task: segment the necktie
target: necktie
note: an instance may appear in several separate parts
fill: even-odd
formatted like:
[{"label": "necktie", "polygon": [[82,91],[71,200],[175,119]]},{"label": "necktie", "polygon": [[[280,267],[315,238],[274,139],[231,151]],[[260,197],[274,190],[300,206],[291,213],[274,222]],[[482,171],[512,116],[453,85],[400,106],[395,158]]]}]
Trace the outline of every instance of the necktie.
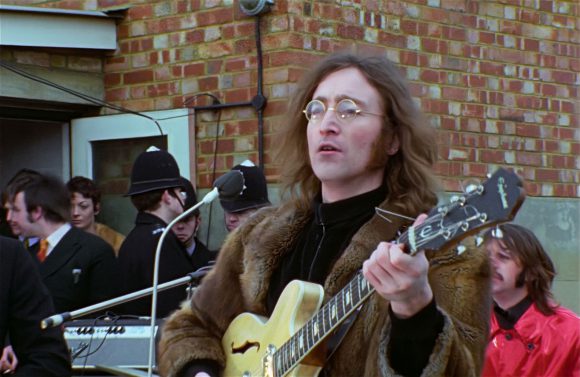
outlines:
[{"label": "necktie", "polygon": [[39,249],[37,253],[37,257],[38,259],[41,263],[45,260],[48,248],[48,241],[45,239],[41,239],[39,242]]}]

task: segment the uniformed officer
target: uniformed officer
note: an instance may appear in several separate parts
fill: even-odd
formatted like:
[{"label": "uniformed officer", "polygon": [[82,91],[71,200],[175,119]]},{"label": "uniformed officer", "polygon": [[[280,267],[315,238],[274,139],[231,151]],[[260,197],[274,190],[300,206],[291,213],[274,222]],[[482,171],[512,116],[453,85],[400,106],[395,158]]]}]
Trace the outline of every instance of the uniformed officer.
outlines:
[{"label": "uniformed officer", "polygon": [[[153,286],[153,270],[156,248],[161,235],[167,224],[183,212],[185,196],[178,165],[172,155],[165,151],[151,147],[146,151],[139,155],[132,168],[130,188],[127,194],[138,211],[134,227],[127,236],[119,251],[119,261],[122,274],[122,286],[125,294]],[[159,284],[186,276],[195,269],[185,248],[173,232],[168,232],[164,240],[160,255],[159,276]],[[159,293],[156,317],[162,318],[179,308],[179,304],[186,298],[186,289],[182,285]],[[151,316],[151,297],[128,302],[119,310],[126,314],[145,316]]]},{"label": "uniformed officer", "polygon": [[251,160],[246,160],[240,164],[235,166],[230,170],[239,170],[244,177],[244,189],[242,193],[235,198],[231,199],[221,199],[220,203],[224,211],[224,221],[227,231],[231,232],[243,223],[248,217],[259,209],[263,207],[271,205],[268,196],[267,184],[265,176],[261,169],[255,166]]}]

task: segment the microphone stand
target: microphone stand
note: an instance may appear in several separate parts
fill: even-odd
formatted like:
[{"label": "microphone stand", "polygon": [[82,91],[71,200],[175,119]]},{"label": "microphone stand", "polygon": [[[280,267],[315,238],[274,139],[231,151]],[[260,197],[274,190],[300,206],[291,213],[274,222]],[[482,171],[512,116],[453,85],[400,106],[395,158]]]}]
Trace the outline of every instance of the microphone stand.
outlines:
[{"label": "microphone stand", "polygon": [[[166,226],[161,235],[155,252],[154,269],[152,292],[151,317],[150,328],[151,334],[153,334],[155,330],[157,298],[159,267],[160,255],[161,247],[166,236],[173,226],[182,219],[200,207],[204,204],[208,204],[219,196],[219,191],[218,187],[214,187],[211,191],[204,196],[202,200],[178,216]],[[152,377],[152,364],[155,348],[155,344],[154,337],[151,337],[149,345],[148,368],[147,376]]]},{"label": "microphone stand", "polygon": [[[74,311],[57,314],[49,317],[42,320],[40,325],[42,329],[45,329],[58,326],[65,322],[120,304],[151,295],[153,292],[154,288],[150,287],[115,298],[85,307]],[[185,284],[197,284],[201,279],[213,266],[206,266],[186,275],[186,276],[161,284],[157,287],[158,291],[164,291]]]}]

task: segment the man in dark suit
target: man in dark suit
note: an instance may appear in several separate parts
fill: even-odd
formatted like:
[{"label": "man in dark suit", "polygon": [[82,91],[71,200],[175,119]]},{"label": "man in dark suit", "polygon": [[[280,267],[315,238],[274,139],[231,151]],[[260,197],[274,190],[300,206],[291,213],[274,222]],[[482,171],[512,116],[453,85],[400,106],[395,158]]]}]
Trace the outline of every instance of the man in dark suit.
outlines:
[{"label": "man in dark suit", "polygon": [[40,176],[33,179],[17,180],[7,187],[7,219],[12,227],[17,227],[25,237],[35,236],[42,239],[37,255],[40,274],[44,283],[50,292],[57,312],[72,311],[113,297],[117,292],[118,268],[113,248],[100,238],[69,225],[70,211],[70,195],[63,182],[56,177]]},{"label": "man in dark suit", "polygon": [[16,240],[0,236],[0,349],[3,349],[8,335],[18,361],[15,371],[0,364],[0,373],[6,373],[15,372],[15,376],[62,377],[71,375],[69,355],[62,332],[59,328],[52,328],[45,330],[40,330],[40,320],[54,314],[54,308],[48,291],[42,283],[33,261],[26,251],[21,243]]}]

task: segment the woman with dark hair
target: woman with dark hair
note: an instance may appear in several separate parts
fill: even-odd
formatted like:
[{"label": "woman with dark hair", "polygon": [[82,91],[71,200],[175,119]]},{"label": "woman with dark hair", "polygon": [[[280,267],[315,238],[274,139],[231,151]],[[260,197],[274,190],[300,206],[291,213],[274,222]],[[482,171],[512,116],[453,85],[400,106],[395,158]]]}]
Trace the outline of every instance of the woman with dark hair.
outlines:
[{"label": "woman with dark hair", "polygon": [[493,230],[486,233],[486,245],[492,264],[492,294],[494,301],[494,309],[491,318],[491,334],[484,367],[484,376],[580,376],[580,318],[573,312],[558,305],[554,300],[551,291],[552,282],[556,274],[552,261],[535,235],[527,228],[514,224],[504,224]]},{"label": "woman with dark hair", "polygon": [[106,225],[97,222],[95,218],[99,213],[101,209],[101,193],[94,181],[88,178],[79,176],[76,176],[67,182],[67,187],[71,195],[71,221],[74,226],[96,235],[103,239],[113,247],[116,255],[118,255],[119,250],[125,238],[125,236]]},{"label": "woman with dark hair", "polygon": [[[268,346],[251,340],[241,344],[229,343],[227,330],[235,316],[243,312],[276,318],[279,313],[292,313],[296,309],[288,305],[287,287],[295,287],[294,279],[324,286],[324,302],[344,288],[361,268],[364,275],[354,289],[375,288],[367,302],[329,337],[328,348],[318,360],[307,360],[294,371],[295,375],[349,376],[474,376],[479,374],[483,362],[489,312],[489,273],[487,255],[478,249],[457,256],[450,250],[442,250],[427,258],[423,250],[412,256],[404,252],[404,246],[391,241],[416,218],[415,225],[425,218],[419,215],[435,205],[437,200],[433,166],[436,156],[435,132],[421,115],[414,103],[401,72],[385,58],[336,53],[324,59],[306,77],[294,95],[280,139],[283,143],[279,156],[284,189],[290,193],[290,199],[280,205],[259,209],[226,239],[215,267],[196,290],[193,299],[165,323],[159,350],[159,363],[162,376],[212,376],[233,374],[228,368],[232,358],[254,353],[254,347]],[[304,338],[298,338],[286,354],[292,359],[305,348]],[[324,329],[316,324],[309,334],[314,336]],[[276,369],[290,360],[285,358],[276,360]],[[387,221],[376,213],[377,207],[389,216]],[[277,333],[288,327],[282,324],[272,330]],[[334,318],[336,306],[324,316]],[[347,295],[343,302],[350,303],[351,296]]]}]

